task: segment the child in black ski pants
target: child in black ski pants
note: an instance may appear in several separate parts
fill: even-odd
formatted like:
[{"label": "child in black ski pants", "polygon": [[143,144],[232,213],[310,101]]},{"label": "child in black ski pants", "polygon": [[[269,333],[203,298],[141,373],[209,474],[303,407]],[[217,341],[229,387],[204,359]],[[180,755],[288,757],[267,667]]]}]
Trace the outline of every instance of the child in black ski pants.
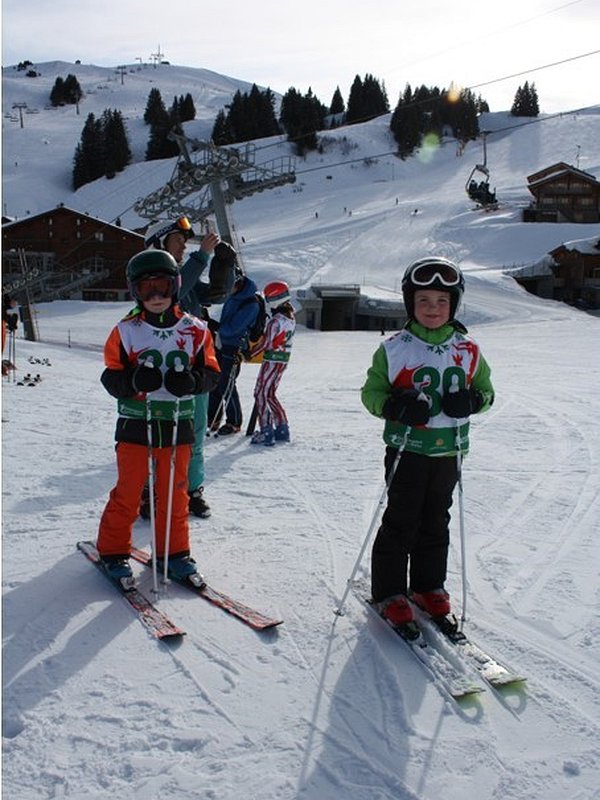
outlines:
[{"label": "child in black ski pants", "polygon": [[464,279],[458,267],[444,258],[432,257],[414,262],[405,272],[402,287],[408,321],[403,329],[380,345],[373,358],[361,396],[363,404],[374,415],[385,419],[384,439],[386,443],[385,472],[388,483],[388,502],[372,550],[372,597],[381,615],[397,628],[413,622],[413,614],[408,597],[434,617],[447,616],[451,611],[449,596],[445,589],[449,534],[450,508],[462,458],[468,452],[469,416],[491,407],[494,397],[489,368],[478,346],[455,316],[464,290]]}]

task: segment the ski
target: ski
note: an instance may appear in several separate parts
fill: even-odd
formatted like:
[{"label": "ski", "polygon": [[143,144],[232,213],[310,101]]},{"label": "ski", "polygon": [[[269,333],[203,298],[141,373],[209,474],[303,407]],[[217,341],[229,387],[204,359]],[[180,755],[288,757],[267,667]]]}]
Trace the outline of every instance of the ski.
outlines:
[{"label": "ski", "polygon": [[379,615],[370,598],[362,598],[370,610],[381,622],[392,630],[406,645],[408,650],[429,675],[432,680],[443,694],[454,701],[469,698],[485,691],[482,686],[472,681],[451,661],[446,658],[442,652],[430,646],[415,622],[401,628],[395,628]]},{"label": "ski", "polygon": [[471,667],[491,686],[496,689],[513,684],[525,682],[526,678],[488,653],[465,634],[458,626],[456,619],[453,615],[436,619],[431,617],[424,611],[417,607],[417,612],[420,624],[434,637],[449,643],[462,660]]},{"label": "ski", "polygon": [[177,626],[162,612],[147,599],[134,585],[124,586],[121,582],[110,577],[104,568],[97,550],[93,542],[85,541],[78,541],[77,547],[97,568],[128,602],[131,607],[136,613],[141,622],[154,637],[160,640],[177,638],[184,635],[185,631]]},{"label": "ski", "polygon": [[[204,583],[204,585],[197,585],[188,580],[169,575],[171,579],[190,590],[209,602],[234,616],[255,630],[262,631],[282,624],[283,620],[268,616],[236,600]],[[152,561],[151,554],[146,551],[133,547],[131,557],[146,566],[151,566]]]}]

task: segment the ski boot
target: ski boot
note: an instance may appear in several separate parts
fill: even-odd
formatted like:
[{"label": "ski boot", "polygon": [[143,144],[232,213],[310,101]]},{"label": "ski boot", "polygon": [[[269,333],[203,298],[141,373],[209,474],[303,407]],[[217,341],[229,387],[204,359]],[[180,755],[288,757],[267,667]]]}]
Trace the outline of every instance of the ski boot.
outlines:
[{"label": "ski boot", "polygon": [[194,490],[189,492],[188,491],[189,499],[189,513],[200,518],[208,518],[211,514],[210,506],[205,502],[203,495],[203,487],[201,486]]},{"label": "ski boot", "polygon": [[412,592],[410,596],[413,602],[433,618],[438,618],[445,617],[451,614],[451,610],[449,594],[442,588],[424,592]]},{"label": "ski boot", "polygon": [[[198,572],[195,560],[187,553],[185,554],[176,554],[168,557],[168,574],[175,580],[182,582],[188,582],[197,588],[201,588],[207,584],[202,575]],[[164,560],[160,558],[157,561],[159,572],[164,572]]]},{"label": "ski boot", "polygon": [[399,635],[409,641],[417,639],[420,635],[420,631],[414,619],[412,610],[406,596],[401,594],[375,604],[379,614]]},{"label": "ski boot", "polygon": [[120,584],[125,591],[135,588],[135,579],[127,557],[119,556],[106,556],[102,558],[102,565],[108,577],[116,583]]},{"label": "ski boot", "polygon": [[280,442],[290,442],[290,437],[289,428],[287,423],[282,423],[277,425],[275,429],[274,434],[275,441]]},{"label": "ski boot", "polygon": [[254,433],[251,440],[251,444],[261,444],[267,446],[274,446],[274,435],[273,428],[269,425],[265,425],[261,430]]}]

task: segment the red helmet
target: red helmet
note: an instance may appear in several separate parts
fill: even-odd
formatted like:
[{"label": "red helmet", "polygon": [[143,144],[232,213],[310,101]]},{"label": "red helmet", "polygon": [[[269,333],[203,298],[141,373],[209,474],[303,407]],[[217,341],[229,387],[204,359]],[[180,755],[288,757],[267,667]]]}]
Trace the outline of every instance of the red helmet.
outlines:
[{"label": "red helmet", "polygon": [[273,310],[286,303],[291,301],[290,291],[287,283],[280,281],[274,281],[267,284],[264,288],[263,292],[266,300],[271,310]]}]

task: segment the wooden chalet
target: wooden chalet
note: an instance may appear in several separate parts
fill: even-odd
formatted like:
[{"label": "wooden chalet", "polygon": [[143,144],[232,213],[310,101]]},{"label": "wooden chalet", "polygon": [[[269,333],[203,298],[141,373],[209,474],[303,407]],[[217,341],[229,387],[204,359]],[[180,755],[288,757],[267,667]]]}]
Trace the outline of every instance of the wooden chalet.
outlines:
[{"label": "wooden chalet", "polygon": [[553,222],[596,223],[600,222],[600,182],[592,175],[563,162],[559,162],[528,176],[528,188],[534,198],[530,207],[523,211],[523,222]]},{"label": "wooden chalet", "polygon": [[563,243],[552,250],[537,264],[521,269],[511,275],[530,292],[539,296],[562,301],[591,312],[600,311],[600,238],[596,237],[571,241]]},{"label": "wooden chalet", "polygon": [[16,295],[27,291],[29,301],[39,302],[55,299],[126,300],[128,296],[125,274],[125,266],[130,258],[144,248],[143,235],[63,206],[2,225],[2,257],[3,291]]}]

